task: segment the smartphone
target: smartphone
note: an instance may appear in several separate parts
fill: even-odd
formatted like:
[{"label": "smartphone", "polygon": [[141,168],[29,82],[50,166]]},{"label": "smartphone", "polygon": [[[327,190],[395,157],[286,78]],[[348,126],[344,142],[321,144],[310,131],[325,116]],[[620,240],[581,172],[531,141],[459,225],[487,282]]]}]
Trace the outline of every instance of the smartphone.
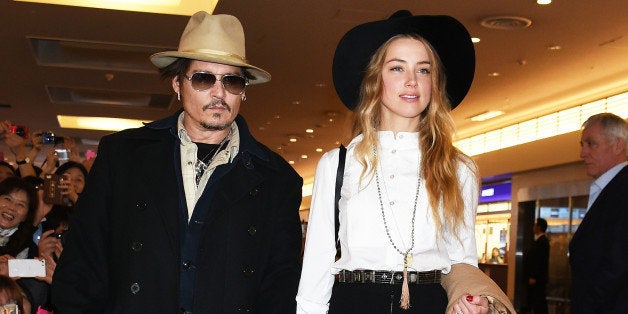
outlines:
[{"label": "smartphone", "polygon": [[58,157],[59,163],[61,164],[66,162],[69,161],[69,153],[68,149],[60,148],[56,148],[55,151],[55,153]]},{"label": "smartphone", "polygon": [[9,272],[8,270],[9,277],[45,277],[46,275],[45,260],[31,259],[8,259],[8,264]]},{"label": "smartphone", "polygon": [[10,132],[15,134],[24,138],[28,138],[29,132],[29,130],[27,126],[13,125],[11,126],[10,127]]},{"label": "smartphone", "polygon": [[44,192],[43,199],[45,203],[49,204],[60,205],[64,205],[66,204],[62,195],[61,192],[60,184],[63,179],[62,176],[55,174],[46,174],[44,177]]}]

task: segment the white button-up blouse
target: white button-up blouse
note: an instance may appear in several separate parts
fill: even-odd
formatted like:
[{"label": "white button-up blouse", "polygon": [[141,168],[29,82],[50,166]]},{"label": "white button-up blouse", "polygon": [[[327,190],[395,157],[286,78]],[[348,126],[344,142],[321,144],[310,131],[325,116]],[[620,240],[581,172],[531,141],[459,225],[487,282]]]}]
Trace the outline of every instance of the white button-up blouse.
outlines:
[{"label": "white button-up blouse", "polygon": [[297,313],[326,313],[335,275],[341,270],[365,269],[370,270],[403,271],[404,257],[393,246],[386,231],[386,226],[390,237],[397,248],[405,253],[411,246],[414,237],[414,244],[410,252],[413,256],[410,271],[440,270],[448,274],[452,264],[465,263],[477,266],[477,253],[475,239],[475,219],[479,194],[478,181],[473,171],[465,163],[459,163],[458,178],[465,204],[464,215],[464,226],[460,226],[458,239],[449,230],[445,230],[443,238],[437,235],[424,181],[420,181],[415,217],[414,236],[412,234],[412,216],[417,188],[417,180],[420,157],[417,133],[398,132],[396,137],[392,131],[379,131],[379,165],[377,169],[380,189],[379,195],[375,177],[367,177],[360,182],[362,166],[353,156],[355,145],[362,139],[361,135],[353,139],[347,148],[344,178],[339,205],[339,237],[341,245],[341,258],[335,262],[334,193],[339,150],[335,149],[324,154],[318,164],[315,177],[307,231],[302,273],[297,296]]}]

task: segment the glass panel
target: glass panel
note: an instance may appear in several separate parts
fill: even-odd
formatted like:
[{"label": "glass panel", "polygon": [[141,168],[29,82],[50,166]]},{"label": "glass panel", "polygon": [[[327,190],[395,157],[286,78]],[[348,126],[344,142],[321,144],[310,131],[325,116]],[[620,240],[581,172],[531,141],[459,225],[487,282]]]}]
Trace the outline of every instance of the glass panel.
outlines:
[{"label": "glass panel", "polygon": [[483,215],[477,217],[476,226],[476,241],[478,253],[478,263],[504,264],[507,262],[509,232],[510,226],[510,214],[497,214],[495,215]]},{"label": "glass panel", "polygon": [[588,199],[588,195],[584,195],[582,196],[576,196],[572,197],[573,207],[571,219],[572,219],[572,223],[571,230],[570,234],[572,235],[576,231],[585,215],[587,211]]}]

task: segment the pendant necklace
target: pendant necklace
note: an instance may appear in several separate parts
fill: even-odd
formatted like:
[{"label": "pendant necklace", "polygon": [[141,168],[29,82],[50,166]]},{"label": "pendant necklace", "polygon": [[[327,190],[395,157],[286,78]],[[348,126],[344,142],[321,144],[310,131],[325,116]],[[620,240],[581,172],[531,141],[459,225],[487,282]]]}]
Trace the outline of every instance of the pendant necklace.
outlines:
[{"label": "pendant necklace", "polygon": [[[210,148],[208,153],[201,159],[197,158],[194,169],[195,173],[195,181],[197,185],[199,184],[203,174],[214,159],[223,148],[223,146],[227,143],[231,136],[231,128],[228,133],[223,140],[214,148]],[[212,156],[209,160],[205,161],[210,155]],[[207,144],[210,145],[212,144]]]},{"label": "pendant necklace", "polygon": [[[394,249],[403,256],[404,266],[403,275],[404,279],[402,287],[402,291],[400,303],[400,307],[407,310],[410,306],[409,301],[409,292],[407,278],[407,268],[412,265],[412,256],[411,251],[414,246],[415,234],[415,217],[421,180],[420,174],[417,177],[417,187],[414,199],[411,226],[411,246],[404,252],[397,247],[392,238],[387,224],[382,198],[380,185],[378,172],[376,166],[375,171],[376,184],[380,206],[385,229],[388,238]],[[373,155],[377,158],[377,151],[375,146],[372,146]]]}]

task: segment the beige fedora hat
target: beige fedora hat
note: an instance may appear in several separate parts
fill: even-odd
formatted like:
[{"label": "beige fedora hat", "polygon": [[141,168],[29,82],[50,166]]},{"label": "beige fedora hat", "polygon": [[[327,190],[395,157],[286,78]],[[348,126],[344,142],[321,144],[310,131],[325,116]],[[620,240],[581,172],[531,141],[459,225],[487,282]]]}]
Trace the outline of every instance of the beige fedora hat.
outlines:
[{"label": "beige fedora hat", "polygon": [[177,51],[169,51],[153,54],[150,58],[151,62],[159,68],[163,68],[169,65],[179,58],[185,58],[203,61],[212,62],[240,67],[247,70],[254,78],[249,81],[249,85],[264,83],[270,81],[271,75],[265,70],[249,64],[245,56],[245,38],[242,25],[236,17],[229,15],[211,15],[205,11],[200,11],[192,15],[181,37],[178,49]]}]

